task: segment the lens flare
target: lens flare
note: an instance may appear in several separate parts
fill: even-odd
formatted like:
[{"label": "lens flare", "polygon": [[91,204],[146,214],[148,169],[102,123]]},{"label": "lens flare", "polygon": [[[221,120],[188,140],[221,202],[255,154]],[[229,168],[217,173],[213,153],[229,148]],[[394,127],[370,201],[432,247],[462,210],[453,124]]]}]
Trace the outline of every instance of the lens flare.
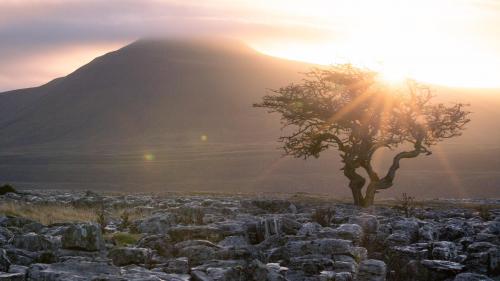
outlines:
[{"label": "lens flare", "polygon": [[145,161],[154,161],[155,159],[155,155],[151,153],[145,153],[143,157]]}]

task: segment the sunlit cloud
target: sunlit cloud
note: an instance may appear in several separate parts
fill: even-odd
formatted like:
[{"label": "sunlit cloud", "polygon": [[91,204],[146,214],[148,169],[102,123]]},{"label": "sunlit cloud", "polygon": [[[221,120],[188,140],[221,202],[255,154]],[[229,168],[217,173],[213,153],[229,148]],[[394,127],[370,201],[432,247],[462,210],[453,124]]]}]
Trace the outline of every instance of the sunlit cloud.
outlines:
[{"label": "sunlit cloud", "polygon": [[53,79],[70,73],[82,65],[91,61],[96,57],[118,48],[124,43],[112,42],[98,44],[87,44],[63,46],[47,50],[39,50],[27,56],[20,55],[12,55],[3,59],[2,64],[10,66],[0,68],[0,89],[12,89],[20,87],[28,87],[41,85]]},{"label": "sunlit cloud", "polygon": [[[487,0],[315,0],[252,0],[214,0],[208,1],[180,0],[110,0],[106,1],[88,0],[9,0],[0,2],[0,60],[2,64],[0,71],[0,90],[34,86],[66,74],[97,56],[142,37],[163,36],[226,36],[238,38],[260,51],[270,55],[322,64],[349,62],[378,70],[391,79],[400,79],[407,76],[426,82],[454,86],[477,87],[500,87],[500,22],[500,6],[497,1]],[[56,63],[39,63],[43,60]]]}]

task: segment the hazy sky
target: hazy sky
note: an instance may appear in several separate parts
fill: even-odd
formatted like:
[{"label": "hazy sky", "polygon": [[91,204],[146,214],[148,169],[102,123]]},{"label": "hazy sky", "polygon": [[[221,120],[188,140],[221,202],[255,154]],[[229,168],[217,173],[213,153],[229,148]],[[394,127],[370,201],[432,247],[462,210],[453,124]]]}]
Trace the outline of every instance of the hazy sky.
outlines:
[{"label": "hazy sky", "polygon": [[38,85],[57,77],[65,75],[99,55],[117,48],[141,37],[187,35],[222,35],[236,37],[246,42],[253,47],[268,54],[294,59],[326,64],[347,61],[379,70],[389,78],[394,79],[407,75],[423,81],[454,86],[479,87],[500,87],[500,1],[489,0],[291,0],[93,0],[0,0],[0,91]]}]

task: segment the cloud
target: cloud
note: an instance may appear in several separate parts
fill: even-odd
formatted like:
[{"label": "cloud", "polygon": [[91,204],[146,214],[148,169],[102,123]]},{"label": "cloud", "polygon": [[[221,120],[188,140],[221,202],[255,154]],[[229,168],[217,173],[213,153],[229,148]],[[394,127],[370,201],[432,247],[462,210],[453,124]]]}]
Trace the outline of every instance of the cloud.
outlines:
[{"label": "cloud", "polygon": [[[219,0],[202,2],[198,1],[134,0],[109,0],[105,1],[89,0],[9,0],[0,2],[0,60],[3,66],[0,70],[0,91],[21,87],[33,86],[67,73],[58,73],[54,68],[48,69],[46,64],[39,64],[41,58],[45,57],[46,63],[55,58],[55,54],[60,54],[62,58],[69,58],[75,46],[80,46],[79,51],[96,56],[111,50],[102,46],[113,48],[120,44],[124,45],[139,38],[146,37],[189,35],[223,35],[252,40],[258,38],[263,40],[279,36],[284,39],[288,38],[307,37],[318,39],[325,37],[330,31],[320,26],[308,26],[300,25],[295,16],[279,16],[279,11],[266,9],[261,5],[252,5],[250,1],[233,1]],[[77,57],[83,57],[78,54],[73,54]]]},{"label": "cloud", "polygon": [[[422,47],[429,48],[428,53],[437,47],[444,49],[444,39],[464,47],[480,41],[485,42],[483,53],[500,53],[500,41],[497,27],[500,23],[500,4],[492,0],[339,0],[172,0],[1,0],[0,7],[0,91],[22,87],[33,86],[65,74],[88,61],[89,57],[97,56],[140,38],[147,37],[190,35],[217,36],[221,35],[235,37],[255,46],[273,45],[273,49],[282,50],[284,46],[296,46],[297,52],[304,48],[297,42],[315,43],[338,47],[347,41],[353,44],[344,44],[344,50],[355,50],[364,54],[376,47],[386,53],[393,54],[391,47],[408,44],[430,42]],[[401,32],[393,36],[390,29],[399,28]],[[379,31],[386,31],[386,37],[380,40]],[[323,48],[325,53],[320,56],[328,56],[329,49]],[[390,46],[385,46],[382,41],[392,42]],[[318,52],[302,50],[313,55]],[[414,31],[424,30],[419,35]],[[395,36],[404,36],[399,41]],[[64,61],[72,61],[64,66]],[[80,64],[74,61],[81,58]]]}]

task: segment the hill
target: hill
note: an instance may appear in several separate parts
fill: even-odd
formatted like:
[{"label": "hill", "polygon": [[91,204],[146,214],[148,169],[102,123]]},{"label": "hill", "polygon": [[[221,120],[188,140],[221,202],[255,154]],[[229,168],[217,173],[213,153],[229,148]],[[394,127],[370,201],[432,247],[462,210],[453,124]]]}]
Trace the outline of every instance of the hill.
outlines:
[{"label": "hill", "polygon": [[[281,157],[276,138],[279,134],[279,118],[251,106],[263,96],[266,88],[275,88],[300,79],[300,73],[309,70],[313,65],[265,56],[238,42],[221,40],[140,40],[118,50],[97,58],[70,74],[39,87],[0,93],[0,181],[28,187],[139,190],[149,191],[166,190],[199,190],[248,192],[252,191],[293,192],[304,191],[328,193],[332,192],[341,196],[350,196],[345,181],[339,171],[340,165],[334,151],[316,160],[305,161]],[[462,99],[472,103],[473,121],[463,137],[443,146],[434,156],[406,162],[394,189],[383,193],[381,197],[397,195],[404,191],[417,196],[499,196],[500,172],[500,129],[496,111],[500,103],[494,93],[438,88],[437,93],[444,98]]]}]

